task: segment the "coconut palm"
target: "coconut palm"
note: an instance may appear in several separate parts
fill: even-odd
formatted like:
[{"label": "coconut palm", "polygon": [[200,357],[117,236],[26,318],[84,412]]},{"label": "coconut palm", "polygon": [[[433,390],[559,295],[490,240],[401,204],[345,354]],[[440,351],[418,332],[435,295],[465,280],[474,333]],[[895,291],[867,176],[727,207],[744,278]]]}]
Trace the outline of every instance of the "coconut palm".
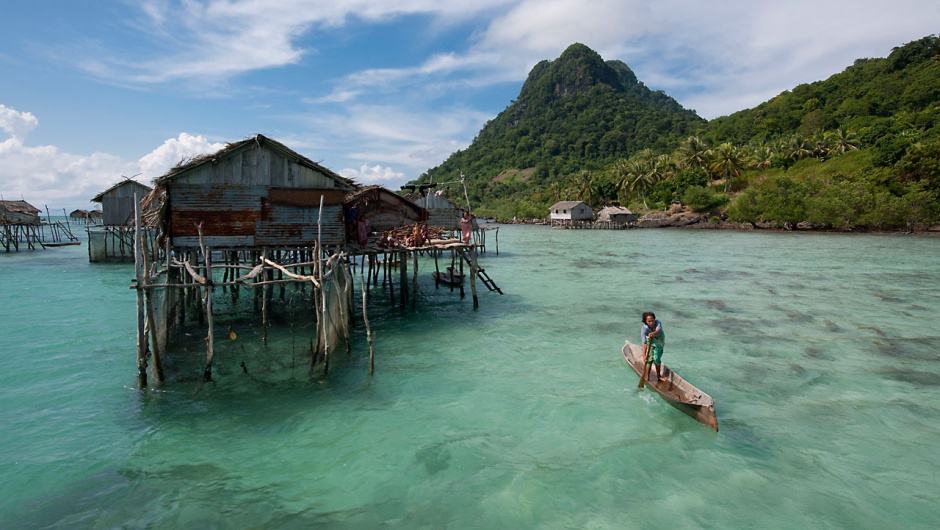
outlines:
[{"label": "coconut palm", "polygon": [[860,144],[858,137],[855,133],[843,127],[839,128],[827,134],[830,145],[830,151],[835,154],[841,154],[858,149]]},{"label": "coconut palm", "polygon": [[748,155],[748,161],[751,168],[758,169],[766,169],[772,167],[775,153],[773,148],[763,143],[759,143],[751,146]]},{"label": "coconut palm", "polygon": [[801,160],[815,155],[815,145],[808,139],[799,135],[795,135],[788,138],[783,148],[786,157],[794,161]]},{"label": "coconut palm", "polygon": [[680,166],[687,169],[704,169],[708,167],[710,153],[707,144],[697,136],[690,136],[680,146],[677,153]]},{"label": "coconut palm", "polygon": [[728,142],[721,144],[713,150],[713,156],[710,168],[712,174],[725,181],[725,191],[727,192],[730,188],[731,181],[740,175],[745,166],[745,159],[740,149]]}]

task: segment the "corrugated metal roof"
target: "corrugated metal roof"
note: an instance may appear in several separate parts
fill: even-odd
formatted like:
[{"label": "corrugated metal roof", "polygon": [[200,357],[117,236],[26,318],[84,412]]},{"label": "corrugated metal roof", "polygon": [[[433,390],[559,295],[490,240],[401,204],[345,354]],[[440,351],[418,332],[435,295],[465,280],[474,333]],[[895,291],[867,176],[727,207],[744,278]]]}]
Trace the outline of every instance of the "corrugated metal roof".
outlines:
[{"label": "corrugated metal roof", "polygon": [[152,190],[152,188],[129,178],[125,178],[125,179],[113,185],[95,196],[90,200],[93,202],[101,202],[104,196],[124,186],[133,185],[143,189],[139,194],[139,198],[142,198]]},{"label": "corrugated metal roof", "polygon": [[550,207],[551,210],[560,209],[571,209],[580,204],[588,205],[582,201],[559,201]]}]

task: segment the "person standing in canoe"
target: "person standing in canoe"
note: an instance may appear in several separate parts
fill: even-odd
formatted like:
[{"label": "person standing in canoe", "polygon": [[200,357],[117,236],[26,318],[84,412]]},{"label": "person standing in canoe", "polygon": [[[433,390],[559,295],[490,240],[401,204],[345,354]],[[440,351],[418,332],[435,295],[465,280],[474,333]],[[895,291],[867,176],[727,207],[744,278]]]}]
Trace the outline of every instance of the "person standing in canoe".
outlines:
[{"label": "person standing in canoe", "polygon": [[648,353],[646,359],[647,366],[651,364],[655,366],[655,370],[658,380],[665,380],[665,376],[661,362],[664,348],[665,339],[665,335],[662,324],[656,317],[653,312],[644,312],[642,315],[641,344],[645,345],[649,343]]}]

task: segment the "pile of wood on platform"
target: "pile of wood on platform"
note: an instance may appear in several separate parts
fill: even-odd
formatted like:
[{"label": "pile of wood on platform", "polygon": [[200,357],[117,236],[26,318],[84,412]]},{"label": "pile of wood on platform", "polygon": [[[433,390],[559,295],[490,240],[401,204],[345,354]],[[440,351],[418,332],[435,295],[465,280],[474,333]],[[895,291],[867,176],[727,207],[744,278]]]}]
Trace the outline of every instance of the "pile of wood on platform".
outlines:
[{"label": "pile of wood on platform", "polygon": [[382,248],[419,247],[425,246],[432,240],[439,240],[446,239],[446,236],[450,235],[451,231],[443,227],[437,226],[430,226],[423,224],[417,223],[413,225],[408,225],[384,231],[381,236],[377,245]]}]

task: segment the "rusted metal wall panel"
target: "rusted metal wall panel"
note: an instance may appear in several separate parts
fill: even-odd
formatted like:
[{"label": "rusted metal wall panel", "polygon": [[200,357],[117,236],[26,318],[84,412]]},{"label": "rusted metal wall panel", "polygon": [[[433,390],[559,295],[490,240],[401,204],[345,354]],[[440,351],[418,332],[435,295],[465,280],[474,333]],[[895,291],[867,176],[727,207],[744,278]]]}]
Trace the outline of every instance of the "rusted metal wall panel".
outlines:
[{"label": "rusted metal wall panel", "polygon": [[[291,189],[260,186],[213,186],[174,184],[170,187],[170,229],[174,246],[198,246],[197,224],[202,223],[206,244],[212,246],[286,246],[309,245],[316,241],[319,199],[321,195],[329,196],[331,202],[341,202],[343,193],[332,190]],[[323,229],[323,244],[337,245],[345,242],[345,229],[343,221],[343,208],[341,204],[324,206]]]},{"label": "rusted metal wall panel", "polygon": [[[208,247],[217,248],[226,248],[249,247],[255,246],[255,240],[254,236],[209,236],[204,238],[205,243]],[[174,236],[171,244],[175,247],[184,247],[195,248],[199,247],[199,241],[198,236]]]},{"label": "rusted metal wall panel", "polygon": [[[317,232],[318,208],[302,207],[279,204],[269,204],[265,209],[263,217],[257,224],[255,238],[255,245],[278,246],[312,245],[317,239]],[[346,238],[343,216],[343,209],[341,205],[324,206],[322,220],[322,241],[324,245],[339,245],[344,243]]]}]

